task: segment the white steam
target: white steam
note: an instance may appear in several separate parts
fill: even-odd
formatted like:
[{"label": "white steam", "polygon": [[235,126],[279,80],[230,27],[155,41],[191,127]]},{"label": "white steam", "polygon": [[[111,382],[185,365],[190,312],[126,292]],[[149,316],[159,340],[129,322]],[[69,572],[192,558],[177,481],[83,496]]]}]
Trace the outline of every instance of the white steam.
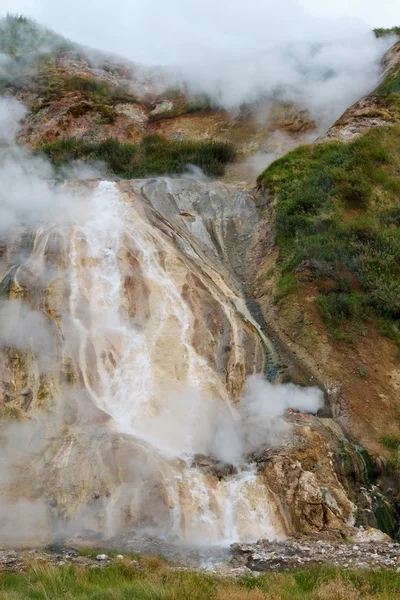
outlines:
[{"label": "white steam", "polygon": [[88,0],[79,3],[42,1],[39,8],[28,1],[23,8],[40,21],[70,38],[88,46],[111,52],[145,65],[161,65],[169,68],[172,78],[184,79],[193,91],[207,93],[224,106],[230,108],[257,101],[262,97],[294,101],[308,107],[314,116],[333,121],[348,106],[374,87],[379,75],[379,60],[391,42],[375,39],[371,26],[356,18],[329,19],[310,15],[298,0],[285,0],[279,3],[274,0],[205,0],[201,3],[184,0],[171,0],[165,3],[158,0],[107,0],[96,5],[96,11]]},{"label": "white steam", "polygon": [[[8,237],[14,227],[37,227],[53,221],[64,223],[71,220],[75,222],[85,215],[85,202],[80,198],[78,203],[76,198],[64,186],[57,186],[53,180],[54,174],[51,164],[40,156],[33,155],[16,143],[16,136],[21,122],[27,111],[23,104],[12,98],[0,97],[0,240]],[[80,179],[89,174],[88,168],[81,165],[73,165],[73,174],[75,179]],[[98,171],[91,169],[90,175],[98,175]]]},{"label": "white steam", "polygon": [[317,388],[302,388],[292,384],[274,385],[265,380],[260,374],[248,377],[238,410],[241,418],[237,420],[219,399],[209,399],[196,389],[189,388],[179,393],[175,390],[165,390],[167,399],[163,404],[163,408],[157,416],[152,416],[135,425],[135,434],[164,453],[185,456],[195,454],[213,455],[218,460],[230,463],[238,463],[243,460],[244,456],[261,448],[278,446],[291,431],[290,425],[283,418],[285,413],[289,408],[306,413],[316,413],[323,405],[323,393]]},{"label": "white steam", "polygon": [[8,347],[14,347],[23,352],[30,350],[36,355],[42,371],[47,371],[54,366],[56,358],[56,353],[55,340],[52,334],[51,326],[47,317],[42,312],[31,310],[27,304],[19,300],[13,300],[0,302],[0,349],[5,346]]}]

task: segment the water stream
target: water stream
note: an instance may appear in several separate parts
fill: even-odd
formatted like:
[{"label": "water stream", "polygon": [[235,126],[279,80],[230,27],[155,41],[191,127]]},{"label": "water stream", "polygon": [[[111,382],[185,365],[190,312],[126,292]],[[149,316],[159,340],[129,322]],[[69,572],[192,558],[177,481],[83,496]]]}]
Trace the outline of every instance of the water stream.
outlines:
[{"label": "water stream", "polygon": [[[71,240],[70,305],[70,327],[66,337],[73,340],[77,362],[87,392],[98,407],[112,417],[115,429],[142,442],[146,452],[156,464],[159,487],[168,507],[169,517],[165,532],[189,543],[229,543],[236,540],[250,540],[262,537],[275,538],[281,534],[279,526],[275,523],[267,489],[253,466],[241,465],[235,475],[219,480],[197,467],[191,466],[193,453],[206,453],[214,411],[220,410],[232,415],[231,400],[223,379],[197,351],[193,345],[195,318],[182,293],[188,268],[171,241],[144,218],[143,214],[132,202],[129,206],[114,182],[100,182],[92,198],[92,214],[85,224],[74,229]],[[127,270],[126,256],[135,257],[137,278],[134,284],[146,290],[146,307],[141,307],[145,317],[138,323],[126,309],[125,277]],[[241,319],[228,299],[222,307],[235,341],[235,363],[243,361],[239,330]],[[236,304],[245,305],[236,297]]]}]

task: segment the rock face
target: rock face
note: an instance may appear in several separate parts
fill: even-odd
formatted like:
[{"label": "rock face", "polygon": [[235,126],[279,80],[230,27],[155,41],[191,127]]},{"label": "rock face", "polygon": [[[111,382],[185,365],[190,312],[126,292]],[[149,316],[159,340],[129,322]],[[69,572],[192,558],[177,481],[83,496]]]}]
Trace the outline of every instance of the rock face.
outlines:
[{"label": "rock face", "polygon": [[[384,98],[379,95],[379,86],[377,90],[350,107],[319,141],[334,140],[349,142],[376,127],[381,127],[388,126],[394,123],[393,116],[388,108]],[[382,79],[386,78],[398,70],[400,58],[400,42],[397,42],[386,54],[383,59],[383,68]]]},{"label": "rock face", "polygon": [[[37,336],[29,348],[3,347],[1,396],[3,416],[19,417],[16,436],[23,439],[18,456],[4,458],[4,467],[13,483],[3,490],[7,503],[29,495],[29,500],[54,507],[54,521],[68,519],[72,527],[88,529],[112,536],[123,527],[150,528],[194,543],[199,537],[211,542],[235,537],[252,538],[261,530],[268,536],[283,535],[278,516],[272,525],[274,511],[266,486],[248,466],[235,473],[206,474],[186,457],[196,452],[212,454],[220,420],[238,418],[235,406],[247,375],[265,370],[266,358],[274,356],[267,339],[249,312],[241,291],[239,266],[257,216],[253,201],[249,195],[221,184],[162,179],[115,183],[103,182],[67,184],[68,191],[87,204],[87,213],[78,224],[51,224],[36,232],[17,231],[4,252],[3,292],[11,300],[5,304],[23,310],[25,315],[46,315],[33,335],[46,335],[51,344],[46,360]],[[31,455],[32,472],[19,479],[17,472],[31,452],[33,438],[39,443]],[[13,429],[5,425],[6,449],[13,447]],[[40,505],[38,521],[49,519]],[[253,506],[254,517],[249,519],[246,506]]]},{"label": "rock face", "polygon": [[[399,377],[386,373],[391,342],[364,342],[373,368],[380,352],[384,368],[366,382],[356,380],[346,367],[360,364],[358,351],[335,348],[321,332],[311,296],[294,298],[279,307],[274,301],[274,270],[277,256],[274,231],[275,199],[246,191],[251,185],[232,185],[201,179],[158,178],[132,181],[71,181],[60,185],[69,208],[38,228],[15,227],[0,248],[1,339],[0,354],[0,441],[1,543],[24,546],[70,536],[107,540],[144,533],[191,544],[208,544],[261,539],[281,540],[293,534],[355,536],[354,526],[377,527],[394,536],[394,508],[376,485],[385,462],[378,457],[376,414],[392,404]],[[120,89],[132,80],[132,72],[116,64],[97,69],[81,56],[61,54],[44,70],[45,90],[31,78],[25,87],[9,90],[30,107],[18,140],[33,149],[43,142],[71,138],[99,140],[111,137],[134,142],[153,132],[171,139],[217,139],[234,142],[242,156],[267,151],[283,140],[271,140],[271,131],[288,131],[293,138],[314,128],[306,113],[291,105],[267,106],[270,119],[262,129],[248,114],[234,117],[215,109],[185,112],[182,96],[171,100],[144,77],[136,76],[134,87]],[[325,407],[317,416],[287,412],[288,434],[277,448],[262,446],[249,456],[235,450],[235,425],[241,418],[239,403],[247,377],[263,373],[271,382],[316,385],[325,391]],[[372,114],[378,101],[371,96],[354,107],[327,133],[330,138],[349,140],[368,128],[388,122],[384,114]],[[105,105],[81,91],[93,77],[104,83]],[[379,398],[371,424],[360,405]],[[358,443],[375,452],[375,461],[346,435],[344,427]],[[252,558],[251,569],[266,563]],[[224,180],[237,178],[232,170]],[[397,62],[389,56],[388,69]]]},{"label": "rock face", "polygon": [[[27,535],[13,542],[24,544],[56,535],[113,538],[124,531],[169,535],[187,543],[210,543],[236,539],[277,538],[296,532],[312,533],[334,529],[350,532],[355,521],[377,524],[355,511],[356,491],[347,485],[352,474],[343,475],[334,458],[345,439],[339,427],[328,419],[292,414],[292,434],[282,446],[232,464],[226,453],[230,442],[222,436],[223,456],[217,446],[222,425],[241,418],[236,407],[247,375],[266,372],[273,378],[279,371],[277,352],[263,332],[254,306],[247,307],[244,292],[244,267],[259,217],[253,197],[239,189],[215,182],[163,178],[122,182],[69,182],[63,188],[81,208],[73,222],[50,223],[36,231],[17,230],[3,251],[2,290],[6,308],[17,307],[28,326],[40,314],[39,327],[34,327],[30,346],[4,345],[1,366],[1,404],[3,416],[3,501],[7,507],[18,501],[27,513]],[[368,476],[362,466],[356,481],[369,485]],[[3,543],[9,541],[9,529],[3,531]]]}]

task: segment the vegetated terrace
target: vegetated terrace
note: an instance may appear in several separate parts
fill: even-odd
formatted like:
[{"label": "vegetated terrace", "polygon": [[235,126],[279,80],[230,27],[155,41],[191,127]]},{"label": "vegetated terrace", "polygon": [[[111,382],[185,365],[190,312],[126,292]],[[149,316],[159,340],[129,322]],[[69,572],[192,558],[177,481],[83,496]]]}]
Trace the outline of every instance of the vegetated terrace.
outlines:
[{"label": "vegetated terrace", "polygon": [[39,150],[48,157],[55,167],[59,168],[73,160],[96,161],[104,163],[110,173],[126,178],[130,178],[183,173],[189,163],[195,165],[204,171],[207,175],[214,176],[222,175],[226,164],[234,160],[235,154],[233,146],[228,143],[212,141],[205,142],[187,141],[169,141],[160,136],[153,135],[145,137],[140,144],[122,143],[115,139],[110,138],[100,142],[88,142],[72,138],[43,145]]}]

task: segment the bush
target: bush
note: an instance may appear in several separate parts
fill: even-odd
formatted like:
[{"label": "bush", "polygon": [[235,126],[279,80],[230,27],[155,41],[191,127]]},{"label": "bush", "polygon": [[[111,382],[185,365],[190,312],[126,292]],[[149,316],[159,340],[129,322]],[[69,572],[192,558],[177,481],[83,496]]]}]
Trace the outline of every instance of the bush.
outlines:
[{"label": "bush", "polygon": [[100,161],[107,165],[109,171],[119,176],[130,178],[183,173],[188,164],[193,164],[199,167],[208,175],[217,176],[223,174],[225,165],[235,159],[235,150],[230,144],[219,142],[193,142],[189,141],[177,142],[171,142],[159,136],[148,136],[138,145],[123,143],[111,138],[101,142],[86,142],[75,138],[53,142],[42,146],[40,151],[46,155],[57,168],[73,160]]},{"label": "bush", "polygon": [[400,27],[396,27],[388,28],[375,28],[374,31],[375,35],[377,38],[384,37],[392,35],[395,35],[400,36]]}]

